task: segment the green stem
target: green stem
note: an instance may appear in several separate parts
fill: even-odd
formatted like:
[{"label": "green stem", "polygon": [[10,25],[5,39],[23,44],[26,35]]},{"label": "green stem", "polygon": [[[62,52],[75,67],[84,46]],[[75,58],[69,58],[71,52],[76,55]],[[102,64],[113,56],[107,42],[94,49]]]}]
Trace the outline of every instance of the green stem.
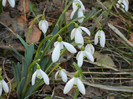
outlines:
[{"label": "green stem", "polygon": [[77,89],[74,96],[74,99],[77,99],[78,93],[79,95],[79,90]]},{"label": "green stem", "polygon": [[58,63],[50,72],[48,75],[49,77],[53,71],[60,66],[59,65]]}]

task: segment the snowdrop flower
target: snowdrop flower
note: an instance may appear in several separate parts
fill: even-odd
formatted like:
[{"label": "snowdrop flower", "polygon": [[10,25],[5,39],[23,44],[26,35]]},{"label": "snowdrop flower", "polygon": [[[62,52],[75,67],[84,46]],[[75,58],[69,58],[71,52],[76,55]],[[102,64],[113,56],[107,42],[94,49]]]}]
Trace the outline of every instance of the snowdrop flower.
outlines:
[{"label": "snowdrop flower", "polygon": [[74,75],[74,77],[68,81],[64,88],[63,93],[66,94],[72,89],[73,85],[76,85],[81,93],[84,95],[85,95],[85,87],[83,83],[78,77]]},{"label": "snowdrop flower", "polygon": [[48,86],[49,84],[49,80],[48,76],[45,72],[41,70],[39,64],[37,64],[37,69],[32,76],[32,85],[36,84],[35,83],[35,81],[36,77],[40,79],[44,78],[43,79],[43,80]]},{"label": "snowdrop flower", "polygon": [[42,19],[39,23],[39,25],[40,31],[41,29],[44,34],[47,32],[48,28],[48,23],[44,18],[43,16]]},{"label": "snowdrop flower", "polygon": [[73,47],[74,46],[66,42],[62,41],[62,38],[60,37],[58,37],[58,42],[57,40],[54,44],[54,48],[55,47],[52,54],[52,60],[53,62],[57,62],[60,56],[60,51],[62,48],[63,50],[65,46],[67,50],[72,53],[76,53],[77,52],[75,48]]},{"label": "snowdrop flower", "polygon": [[[118,4],[116,4],[116,6],[117,8],[121,8],[122,11],[125,12],[125,11],[128,11],[129,8],[129,1],[128,0],[118,0]],[[123,10],[123,9],[125,9]],[[124,10],[126,10],[124,11]]]},{"label": "snowdrop flower", "polygon": [[89,39],[87,46],[86,44],[85,50],[89,52],[93,55],[95,51],[95,49],[93,45],[91,43]]},{"label": "snowdrop flower", "polygon": [[99,30],[95,35],[94,42],[96,46],[98,43],[98,39],[100,39],[100,43],[101,47],[104,47],[105,45],[105,40],[106,42],[105,35],[105,34],[103,30]]},{"label": "snowdrop flower", "polygon": [[75,28],[72,30],[71,35],[71,40],[75,39],[75,43],[78,43],[82,45],[78,45],[79,48],[83,47],[81,46],[84,45],[84,40],[82,34],[83,30],[85,32],[90,36],[90,32],[86,27],[78,26],[75,22]]},{"label": "snowdrop flower", "polygon": [[90,52],[86,51],[84,47],[82,45],[81,50],[82,51],[79,51],[76,57],[78,66],[81,67],[83,63],[83,59],[85,55],[87,58],[88,59],[92,62],[94,62],[94,58]]},{"label": "snowdrop flower", "polygon": [[9,92],[9,88],[7,84],[3,79],[1,75],[0,77],[0,97],[2,94],[2,88],[7,94]]},{"label": "snowdrop flower", "polygon": [[[15,7],[15,0],[8,0],[9,3],[11,7]],[[6,0],[2,0],[2,4],[5,8],[6,2]]]},{"label": "snowdrop flower", "polygon": [[[73,4],[72,5],[73,10],[70,16],[71,20],[72,19],[76,11],[78,10],[77,14],[78,12],[78,18],[84,16],[85,7],[84,7],[83,3],[79,0],[74,0]],[[84,18],[80,19],[79,18],[78,22],[81,23],[83,22]]]},{"label": "snowdrop flower", "polygon": [[60,66],[59,71],[57,71],[55,75],[55,79],[57,80],[57,78],[58,74],[59,74],[64,82],[68,81],[67,80],[66,70],[61,68]]}]

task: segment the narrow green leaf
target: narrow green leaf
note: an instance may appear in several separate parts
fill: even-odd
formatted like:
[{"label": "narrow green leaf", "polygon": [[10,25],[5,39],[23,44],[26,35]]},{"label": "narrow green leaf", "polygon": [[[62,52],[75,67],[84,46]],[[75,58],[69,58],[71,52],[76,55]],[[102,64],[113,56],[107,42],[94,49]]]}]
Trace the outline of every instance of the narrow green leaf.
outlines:
[{"label": "narrow green leaf", "polygon": [[20,54],[16,49],[11,46],[9,46],[20,58],[24,58],[23,55]]},{"label": "narrow green leaf", "polygon": [[27,51],[28,47],[28,46],[26,42],[18,35],[17,35],[19,39],[26,49]]}]

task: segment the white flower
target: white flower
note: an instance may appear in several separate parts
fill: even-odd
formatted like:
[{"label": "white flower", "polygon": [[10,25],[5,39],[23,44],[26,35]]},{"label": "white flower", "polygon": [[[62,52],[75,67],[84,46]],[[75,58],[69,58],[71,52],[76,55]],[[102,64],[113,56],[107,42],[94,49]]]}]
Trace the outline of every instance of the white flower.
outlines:
[{"label": "white flower", "polygon": [[35,81],[36,77],[40,79],[42,79],[42,77],[44,81],[48,86],[49,84],[49,80],[48,76],[45,72],[40,69],[37,69],[32,76],[32,85],[36,84],[35,83]]},{"label": "white flower", "polygon": [[[65,46],[67,50],[72,53],[76,53],[77,52],[75,48],[74,49],[73,45],[70,44],[61,40],[60,42],[59,40],[54,43],[54,47],[55,47],[52,54],[52,60],[53,62],[57,62],[60,56],[60,51],[62,48],[63,50]],[[62,38],[61,37],[61,39],[62,39]]]},{"label": "white flower", "polygon": [[66,70],[64,69],[60,69],[62,70],[57,71],[55,75],[55,79],[57,80],[57,78],[58,74],[59,74],[64,82],[68,81],[67,80]]},{"label": "white flower", "polygon": [[84,85],[80,79],[75,77],[73,77],[73,78],[69,80],[65,86],[63,93],[66,94],[71,90],[74,84],[76,84],[80,92],[84,95],[85,95],[85,89]]},{"label": "white flower", "polygon": [[95,45],[98,44],[98,39],[100,39],[100,43],[101,47],[104,47],[105,45],[106,39],[105,38],[105,34],[103,30],[99,30],[95,35],[94,41]]},{"label": "white flower", "polygon": [[[11,7],[15,7],[15,0],[8,0],[9,3]],[[6,0],[3,0],[2,3],[2,4],[5,8],[6,2]]]},{"label": "white flower", "polygon": [[[74,0],[73,4],[72,5],[73,10],[70,16],[71,20],[72,19],[76,11],[78,10],[78,13],[77,11],[78,17],[77,15],[78,18],[84,16],[85,7],[84,7],[83,3],[79,0]],[[79,18],[78,22],[81,23],[83,22],[84,18],[80,19]],[[80,9],[78,9],[78,8],[79,8]]]},{"label": "white flower", "polygon": [[80,7],[81,10],[85,10],[85,8],[83,4],[80,0],[74,0],[72,4],[72,6],[73,10],[77,10],[79,7],[77,6],[81,6]]},{"label": "white flower", "polygon": [[[121,9],[123,12],[128,11],[129,7],[129,1],[127,0],[118,0],[118,4],[116,4],[117,8],[121,8]],[[125,10],[126,11],[123,10],[124,8]]]},{"label": "white flower", "polygon": [[[75,28],[72,30],[72,32],[71,32],[71,40],[75,39],[75,43],[81,44],[81,45],[78,45],[79,48],[81,48],[82,45],[84,45],[84,39],[83,39],[82,32],[85,31],[90,36],[90,31],[86,27],[79,26],[78,28]],[[82,30],[84,30],[82,31]]]},{"label": "white flower", "polygon": [[87,44],[85,48],[85,50],[89,52],[93,55],[95,51],[95,49],[93,45],[91,44]]},{"label": "white flower", "polygon": [[47,21],[43,19],[43,21],[42,19],[39,23],[39,24],[40,31],[41,29],[44,34],[47,32],[48,26],[48,22]]},{"label": "white flower", "polygon": [[85,55],[87,58],[88,59],[92,62],[94,62],[94,58],[91,53],[85,50],[83,49],[85,48],[81,48],[82,51],[79,51],[76,57],[78,66],[81,67],[83,63],[83,59]]},{"label": "white flower", "polygon": [[9,92],[9,88],[7,84],[4,80],[0,80],[0,97],[2,93],[2,88],[7,94]]}]

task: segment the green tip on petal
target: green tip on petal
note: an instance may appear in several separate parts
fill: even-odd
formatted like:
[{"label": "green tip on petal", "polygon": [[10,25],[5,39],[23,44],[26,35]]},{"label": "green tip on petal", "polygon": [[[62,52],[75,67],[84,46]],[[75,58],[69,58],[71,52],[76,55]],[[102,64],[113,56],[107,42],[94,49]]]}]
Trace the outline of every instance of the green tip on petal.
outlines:
[{"label": "green tip on petal", "polygon": [[60,68],[59,66],[59,70],[62,70],[61,66]]},{"label": "green tip on petal", "polygon": [[76,22],[75,24],[75,28],[78,28],[79,26]]},{"label": "green tip on petal", "polygon": [[36,62],[37,66],[37,69],[40,69],[40,65],[37,63]]},{"label": "green tip on petal", "polygon": [[79,75],[78,71],[74,73],[74,77],[77,78],[79,77]]},{"label": "green tip on petal", "polygon": [[81,8],[81,5],[78,3],[76,4],[78,8]]},{"label": "green tip on petal", "polygon": [[0,76],[0,81],[4,79],[2,78],[4,77]]},{"label": "green tip on petal", "polygon": [[45,20],[44,15],[41,19],[41,20]]},{"label": "green tip on petal", "polygon": [[89,39],[87,43],[90,44],[91,44],[91,41]]},{"label": "green tip on petal", "polygon": [[98,38],[101,38],[101,36],[98,36]]},{"label": "green tip on petal", "polygon": [[58,42],[62,42],[62,37],[60,35],[58,38]]},{"label": "green tip on petal", "polygon": [[84,46],[82,46],[81,49],[83,52],[85,50]]}]

